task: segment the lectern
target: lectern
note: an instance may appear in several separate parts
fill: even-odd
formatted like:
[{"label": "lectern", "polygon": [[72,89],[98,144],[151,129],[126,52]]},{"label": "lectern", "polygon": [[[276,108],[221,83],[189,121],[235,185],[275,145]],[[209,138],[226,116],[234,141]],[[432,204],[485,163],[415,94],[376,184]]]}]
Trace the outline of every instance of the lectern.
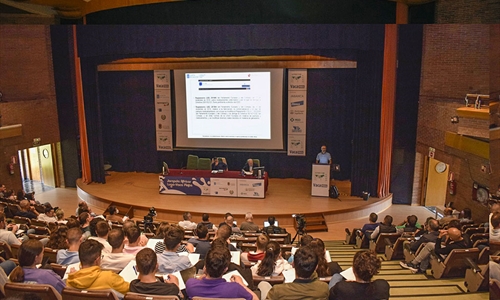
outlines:
[{"label": "lectern", "polygon": [[312,164],[311,193],[312,196],[322,196],[329,197],[330,177],[330,164]]}]

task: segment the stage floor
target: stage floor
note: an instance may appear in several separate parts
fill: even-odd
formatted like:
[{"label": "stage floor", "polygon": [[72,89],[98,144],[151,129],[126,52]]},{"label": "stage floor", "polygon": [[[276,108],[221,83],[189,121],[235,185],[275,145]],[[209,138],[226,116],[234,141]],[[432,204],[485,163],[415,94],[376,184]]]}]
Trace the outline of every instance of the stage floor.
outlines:
[{"label": "stage floor", "polygon": [[257,223],[274,214],[278,219],[282,218],[283,225],[290,225],[293,221],[292,214],[323,214],[328,222],[365,217],[372,211],[379,212],[390,206],[393,197],[382,199],[372,197],[367,201],[355,196],[350,196],[350,181],[332,181],[338,188],[341,195],[339,199],[311,196],[311,181],[304,179],[284,179],[270,178],[268,191],[265,199],[239,198],[181,195],[171,195],[159,194],[159,175],[154,173],[116,172],[110,172],[110,176],[106,177],[106,184],[84,184],[80,178],[77,182],[78,196],[99,208],[104,210],[111,203],[134,207],[135,217],[139,217],[153,206],[157,209],[160,218],[168,221],[179,220],[179,215],[187,211],[193,214],[194,219],[204,213],[210,213],[211,221],[215,223],[222,221],[222,216],[227,212],[231,212],[241,222],[246,212],[252,212]]}]

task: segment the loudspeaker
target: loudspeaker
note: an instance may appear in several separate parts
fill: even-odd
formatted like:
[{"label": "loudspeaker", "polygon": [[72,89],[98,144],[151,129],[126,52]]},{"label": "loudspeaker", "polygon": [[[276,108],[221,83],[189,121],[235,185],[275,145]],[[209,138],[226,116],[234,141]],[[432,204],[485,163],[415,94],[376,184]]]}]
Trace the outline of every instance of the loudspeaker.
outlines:
[{"label": "loudspeaker", "polygon": [[367,192],[363,191],[362,194],[363,201],[364,199],[365,201],[369,200],[370,194],[371,193]]},{"label": "loudspeaker", "polygon": [[331,185],[333,186],[330,186],[329,193],[329,197],[335,199],[339,197],[339,193],[337,187],[335,185]]}]

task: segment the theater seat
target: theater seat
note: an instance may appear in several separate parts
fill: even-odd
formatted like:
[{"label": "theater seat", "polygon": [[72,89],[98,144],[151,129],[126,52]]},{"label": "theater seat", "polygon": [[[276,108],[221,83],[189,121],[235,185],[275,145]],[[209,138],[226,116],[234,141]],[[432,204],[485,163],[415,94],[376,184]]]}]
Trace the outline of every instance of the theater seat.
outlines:
[{"label": "theater seat", "polygon": [[37,284],[15,283],[7,282],[4,287],[6,297],[16,297],[22,296],[21,298],[34,294],[38,296],[43,300],[61,300],[62,298],[55,288],[50,285],[46,284]]},{"label": "theater seat", "polygon": [[407,240],[407,238],[403,238],[401,237],[397,239],[395,243],[389,242],[388,246],[386,243],[385,253],[386,259],[389,260],[399,260],[404,258],[403,247],[403,242]]},{"label": "theater seat", "polygon": [[448,277],[464,277],[467,267],[466,262],[466,258],[470,258],[472,261],[477,262],[479,253],[479,249],[475,248],[470,248],[468,249],[456,249],[452,250],[448,256],[443,261],[439,258],[432,256],[430,261],[432,268],[432,273],[434,278],[438,279]]},{"label": "theater seat", "polygon": [[466,271],[464,284],[469,292],[486,291],[489,289],[488,283],[489,281],[489,264],[479,265],[469,258],[468,257],[465,261],[467,265],[468,269]]},{"label": "theater seat", "polygon": [[97,300],[119,300],[115,293],[111,289],[101,290],[81,290],[67,287],[63,289],[62,294],[63,299],[80,300],[96,299]]},{"label": "theater seat", "polygon": [[391,243],[395,243],[396,241],[401,235],[400,233],[382,233],[378,236],[376,241],[370,240],[370,242],[369,249],[376,252],[377,253],[385,253],[385,248],[388,240]]},{"label": "theater seat", "polygon": [[176,296],[170,295],[158,295],[144,294],[129,292],[125,295],[124,300],[178,300],[180,299]]},{"label": "theater seat", "polygon": [[284,282],[286,278],[282,275],[274,276],[263,276],[253,275],[253,281],[255,286],[257,286],[261,281],[265,281],[272,285],[285,283]]},{"label": "theater seat", "polygon": [[198,297],[196,296],[191,299],[193,300],[246,300],[243,298],[214,298],[202,297]]}]

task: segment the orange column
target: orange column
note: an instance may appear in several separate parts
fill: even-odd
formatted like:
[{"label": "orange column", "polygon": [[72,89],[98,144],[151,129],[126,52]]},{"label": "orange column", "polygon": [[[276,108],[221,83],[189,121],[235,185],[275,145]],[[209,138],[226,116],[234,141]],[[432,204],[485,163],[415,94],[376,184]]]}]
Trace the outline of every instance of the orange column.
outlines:
[{"label": "orange column", "polygon": [[87,184],[92,182],[90,167],[90,163],[88,145],[85,114],[83,91],[82,83],[81,72],[80,60],[78,56],[77,39],[76,25],[73,25],[73,50],[75,70],[76,95],[77,97],[78,119],[79,126],[80,140],[81,157],[82,175],[82,181]]},{"label": "orange column", "polygon": [[399,2],[399,0],[396,4],[396,24],[408,24],[408,5],[407,3]]},{"label": "orange column", "polygon": [[385,30],[384,53],[382,88],[381,118],[380,139],[380,154],[379,163],[378,186],[378,197],[384,197],[388,195],[390,190],[391,164],[393,145],[393,132],[395,107],[396,85],[397,55],[397,25],[393,24],[385,24]]}]

